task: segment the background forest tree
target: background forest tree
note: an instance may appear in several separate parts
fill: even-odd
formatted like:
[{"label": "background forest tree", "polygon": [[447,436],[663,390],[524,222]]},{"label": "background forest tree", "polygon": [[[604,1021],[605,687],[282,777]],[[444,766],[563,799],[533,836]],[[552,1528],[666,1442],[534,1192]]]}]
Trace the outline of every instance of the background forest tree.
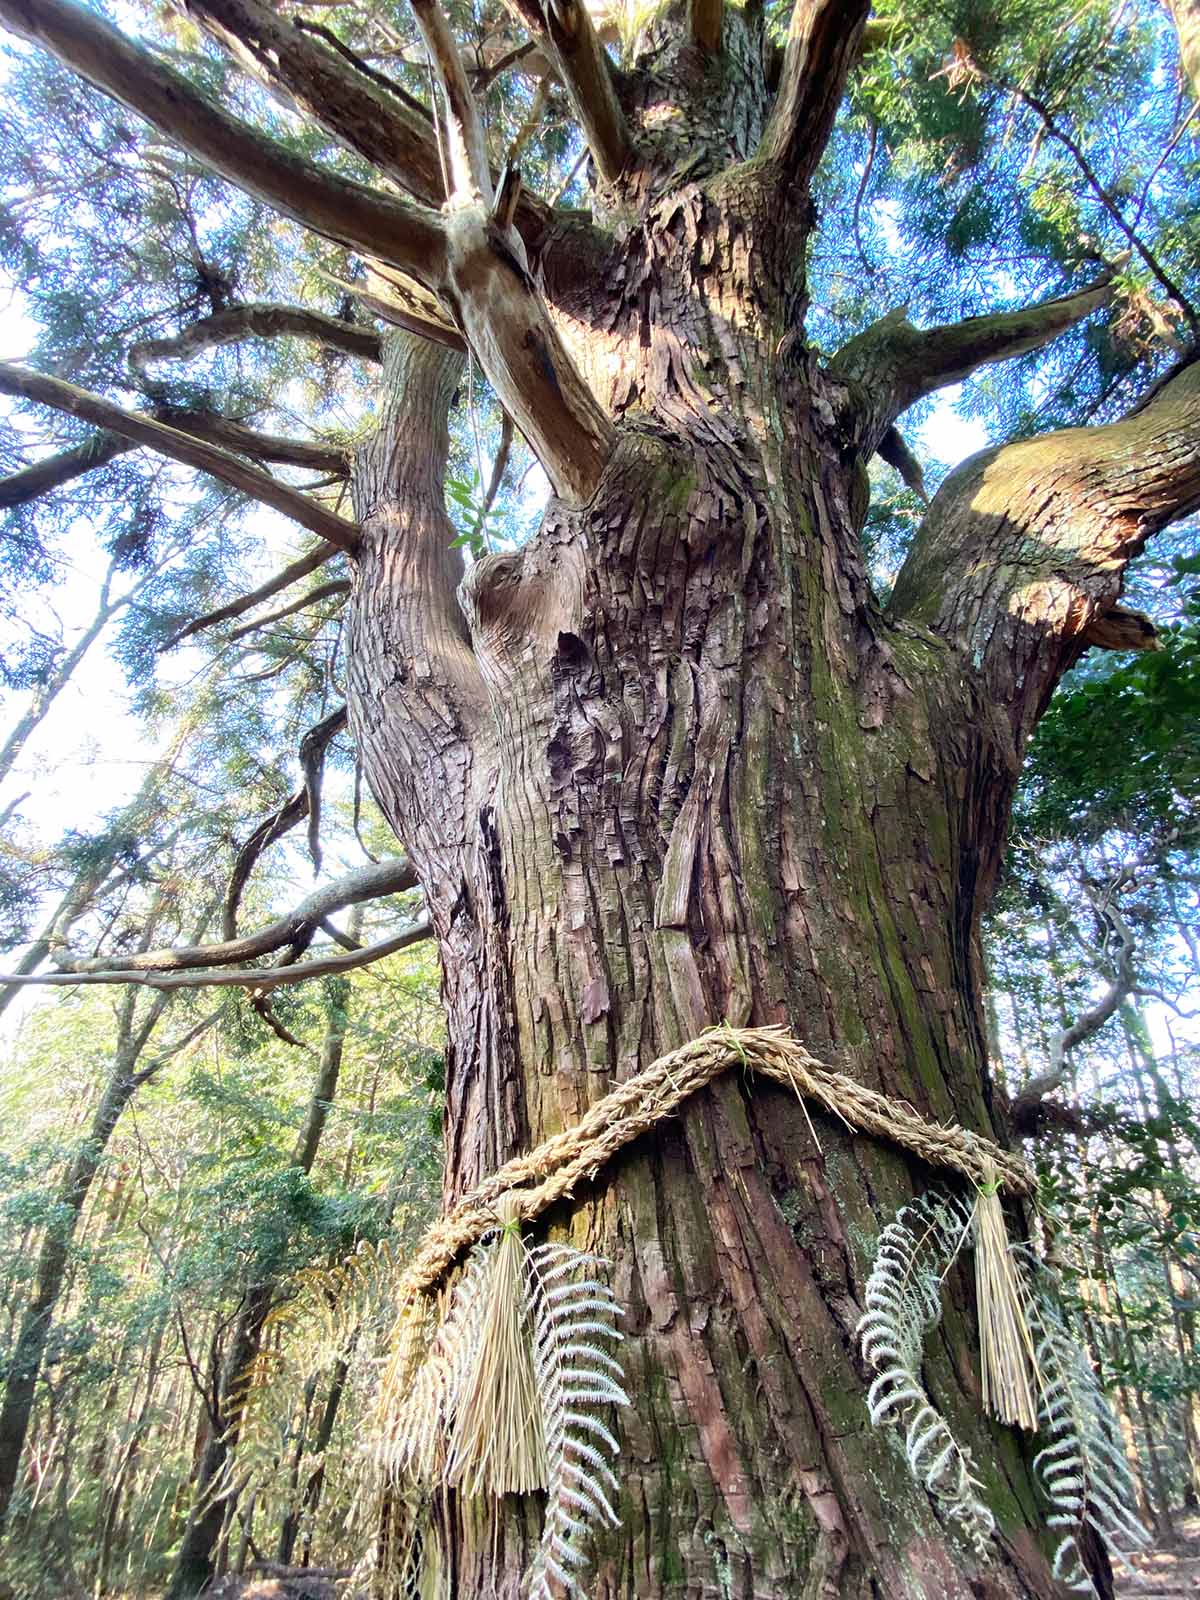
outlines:
[{"label": "background forest tree", "polygon": [[[6,1264],[0,1462],[7,1581],[17,1593],[197,1591],[213,1574],[275,1562],[347,1567],[362,1553],[345,1513],[365,1379],[329,1352],[290,1387],[274,1471],[213,1500],[241,1455],[237,1377],[265,1342],[287,1372],[295,1274],[416,1234],[435,1207],[712,1022],[783,1022],[824,1059],[923,1111],[1027,1146],[1063,1219],[1061,1253],[1096,1363],[1112,1392],[1147,1519],[1163,1530],[1200,1492],[1196,1338],[1197,582],[1193,512],[1200,500],[1198,97],[1195,8],[1105,4],[755,5],[267,5],[251,0],[86,11],[60,0],[0,0],[8,48],[0,248],[17,318],[5,353],[0,583],[12,731],[0,750],[8,1036],[0,1174]],[[726,1083],[619,1163],[550,1225],[610,1255],[628,1324],[620,1531],[598,1539],[593,1593],[843,1595],[1050,1594],[1043,1517],[1024,1444],[978,1415],[971,1290],[961,1281],[929,1377],[969,1440],[1004,1536],[985,1574],[867,1422],[853,1328],[877,1230],[931,1175],[763,1089]],[[99,752],[136,740],[141,777],[60,827],[46,752],[103,650],[128,684],[130,720],[93,730]],[[497,1540],[454,1524],[460,1592],[515,1594],[537,1520],[514,1509]],[[958,470],[935,392],[963,381],[956,407],[997,447]]]}]

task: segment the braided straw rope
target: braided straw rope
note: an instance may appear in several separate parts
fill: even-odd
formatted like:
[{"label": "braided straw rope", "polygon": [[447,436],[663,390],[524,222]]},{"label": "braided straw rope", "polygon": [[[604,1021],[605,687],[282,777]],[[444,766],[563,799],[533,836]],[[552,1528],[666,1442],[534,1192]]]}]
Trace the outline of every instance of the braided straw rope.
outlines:
[{"label": "braided straw rope", "polygon": [[1032,1196],[1037,1182],[1026,1162],[980,1135],[931,1123],[902,1102],[876,1092],[818,1062],[782,1028],[737,1029],[718,1026],[659,1059],[594,1104],[577,1124],[504,1165],[474,1188],[431,1228],[397,1288],[401,1308],[436,1289],[460,1255],[497,1225],[494,1203],[511,1190],[520,1217],[530,1220],[572,1193],[578,1182],[591,1179],[624,1146],[672,1113],[688,1098],[726,1070],[739,1065],[763,1075],[820,1104],[853,1129],[903,1147],[930,1164],[956,1171],[978,1188],[990,1181],[1015,1195]]}]

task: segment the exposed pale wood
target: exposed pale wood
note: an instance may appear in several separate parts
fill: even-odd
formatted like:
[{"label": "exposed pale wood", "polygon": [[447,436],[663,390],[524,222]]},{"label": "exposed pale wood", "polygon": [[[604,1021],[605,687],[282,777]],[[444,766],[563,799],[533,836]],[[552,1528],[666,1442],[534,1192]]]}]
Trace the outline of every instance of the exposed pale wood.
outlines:
[{"label": "exposed pale wood", "polygon": [[216,446],[140,414],[127,412],[97,395],[60,380],[6,363],[0,363],[0,392],[47,405],[117,433],[179,461],[209,473],[305,526],[345,552],[355,549],[358,534],[356,525],[329,511],[312,500]]},{"label": "exposed pale wood", "polygon": [[412,9],[431,59],[446,110],[446,143],[450,190],[449,198],[454,204],[481,202],[491,209],[493,192],[483,126],[453,33],[437,0],[411,0]]}]

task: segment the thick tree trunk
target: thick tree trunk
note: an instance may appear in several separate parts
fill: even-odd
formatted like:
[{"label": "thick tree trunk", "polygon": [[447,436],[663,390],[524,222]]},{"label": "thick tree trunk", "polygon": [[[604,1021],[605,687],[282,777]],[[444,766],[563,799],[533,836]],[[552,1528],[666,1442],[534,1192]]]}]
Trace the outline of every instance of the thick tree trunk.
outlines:
[{"label": "thick tree trunk", "polygon": [[[937,1118],[1003,1137],[989,1107],[977,937],[1016,767],[1013,736],[948,643],[880,614],[865,583],[857,529],[866,505],[862,467],[839,433],[833,393],[807,355],[777,358],[786,301],[765,304],[744,272],[760,243],[695,191],[643,236],[645,260],[621,259],[626,294],[655,311],[610,358],[610,389],[630,406],[596,496],[578,512],[553,504],[539,539],[522,552],[477,562],[453,604],[454,554],[441,498],[445,413],[460,357],[399,340],[384,365],[391,405],[354,471],[362,540],[352,604],[350,710],[373,788],[416,863],[441,945],[449,1029],[446,1191],[451,1198],[510,1155],[571,1124],[614,1084],[716,1022],[785,1024],[831,1064]],[[932,1388],[973,1456],[1002,1529],[987,1575],[910,1481],[892,1438],[868,1426],[855,1332],[874,1237],[902,1201],[945,1177],[807,1111],[777,1089],[726,1076],[611,1166],[550,1224],[611,1258],[627,1341],[622,1350],[633,1406],[619,1418],[622,1530],[603,1538],[589,1596],[1050,1596],[1026,1445],[980,1416],[970,1295],[952,1279],[945,1332],[929,1355]],[[535,1519],[511,1519],[500,1543],[453,1508],[451,1590],[514,1597]]]}]

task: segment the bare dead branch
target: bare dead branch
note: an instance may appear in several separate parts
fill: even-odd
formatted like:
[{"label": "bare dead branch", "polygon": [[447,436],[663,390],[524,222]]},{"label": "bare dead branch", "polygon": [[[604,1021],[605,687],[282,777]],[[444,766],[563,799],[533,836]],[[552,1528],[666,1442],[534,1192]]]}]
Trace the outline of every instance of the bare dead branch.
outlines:
[{"label": "bare dead branch", "polygon": [[337,579],[318,586],[287,605],[241,626],[228,636],[230,643],[284,619],[325,599],[348,594],[350,587],[349,580]]},{"label": "bare dead branch", "polygon": [[777,95],[759,149],[759,156],[777,165],[791,184],[805,187],[815,171],[828,141],[849,71],[859,56],[862,31],[869,7],[868,0],[794,0]]},{"label": "bare dead branch", "polygon": [[440,279],[443,256],[441,223],[435,213],[323,170],[213,104],[184,77],[126,38],[100,17],[69,0],[0,0],[0,21],[19,36],[43,47],[69,68],[141,116],[214,171],[302,225],[351,248],[366,249],[432,283]]},{"label": "bare dead branch", "polygon": [[130,984],[161,991],[210,987],[242,987],[254,994],[263,994],[276,988],[355,969],[385,958],[432,937],[432,926],[427,917],[423,917],[411,923],[398,934],[353,952],[317,957],[308,961],[280,967],[189,970],[173,972],[109,971],[82,973],[0,974],[0,985],[33,985],[56,986]]},{"label": "bare dead branch", "polygon": [[307,731],[300,740],[299,757],[303,778],[301,788],[286,800],[281,807],[254,830],[236,856],[222,910],[222,935],[226,941],[237,937],[237,912],[243,890],[253,868],[262,852],[307,816],[315,804],[319,818],[321,782],[325,757],[330,741],[347,726],[347,708],[342,704]]},{"label": "bare dead branch", "polygon": [[310,553],[294,562],[259,587],[218,608],[191,621],[164,644],[161,649],[168,649],[199,632],[242,615],[310,574],[333,559],[338,552],[327,546],[318,546]]},{"label": "bare dead branch", "polygon": [[912,326],[901,307],[891,312],[849,342],[832,358],[829,371],[854,385],[854,406],[858,415],[857,432],[865,454],[874,453],[898,415],[924,395],[959,381],[981,366],[1037,350],[1111,300],[1113,292],[1110,272],[1085,289],[1016,311],[990,314],[924,330]]},{"label": "bare dead branch", "polygon": [[354,551],[358,537],[357,526],[224,450],[192,435],[169,427],[145,415],[125,411],[100,396],[60,380],[6,363],[0,363],[0,392],[44,404],[117,433],[190,466],[203,470],[305,526],[345,552]]},{"label": "bare dead branch", "polygon": [[69,959],[59,955],[55,962],[60,971],[80,974],[98,972],[172,971],[243,963],[292,944],[337,910],[417,887],[415,872],[407,858],[397,858],[357,869],[313,891],[288,913],[252,934],[216,943],[162,948],[127,955]]},{"label": "bare dead branch", "polygon": [[620,175],[630,157],[632,146],[630,131],[618,101],[609,61],[582,0],[505,0],[534,36],[544,41],[552,61],[567,92],[601,178],[610,183]]},{"label": "bare dead branch", "polygon": [[1042,1114],[1044,1100],[1067,1082],[1069,1071],[1067,1059],[1069,1053],[1098,1032],[1135,988],[1134,958],[1136,951],[1136,941],[1132,931],[1114,902],[1085,885],[1098,917],[1116,945],[1111,961],[1113,971],[1107,987],[1098,1000],[1052,1039],[1049,1048],[1049,1071],[1030,1082],[1012,1101],[1009,1115],[1015,1130],[1027,1135],[1037,1130]]},{"label": "bare dead branch", "polygon": [[371,329],[301,307],[266,303],[250,303],[234,306],[192,323],[175,336],[137,342],[128,352],[129,365],[137,373],[162,360],[186,360],[203,350],[255,338],[266,339],[289,336],[309,339],[365,360],[380,361],[379,336]]},{"label": "bare dead branch", "polygon": [[46,458],[0,479],[0,509],[9,509],[38,498],[107,463],[119,455],[136,447],[132,441],[112,433],[98,432],[81,445]]}]

